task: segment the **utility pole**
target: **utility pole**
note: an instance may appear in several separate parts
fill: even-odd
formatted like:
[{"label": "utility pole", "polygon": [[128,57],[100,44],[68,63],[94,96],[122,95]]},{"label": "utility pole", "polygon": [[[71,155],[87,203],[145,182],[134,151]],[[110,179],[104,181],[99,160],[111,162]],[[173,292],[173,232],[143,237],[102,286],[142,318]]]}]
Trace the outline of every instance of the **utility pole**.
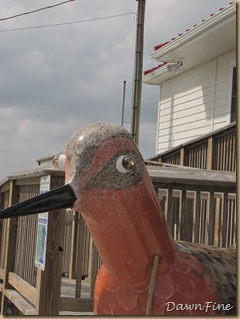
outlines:
[{"label": "utility pole", "polygon": [[137,26],[136,35],[135,63],[134,70],[134,83],[132,111],[131,134],[136,144],[139,145],[139,141],[140,113],[141,105],[142,83],[143,61],[144,36],[144,26],[145,10],[146,0],[135,0],[139,2],[138,3]]},{"label": "utility pole", "polygon": [[126,81],[124,81],[123,84],[123,96],[122,109],[122,113],[121,126],[125,125],[124,124],[124,116],[125,104],[125,100],[126,86]]}]

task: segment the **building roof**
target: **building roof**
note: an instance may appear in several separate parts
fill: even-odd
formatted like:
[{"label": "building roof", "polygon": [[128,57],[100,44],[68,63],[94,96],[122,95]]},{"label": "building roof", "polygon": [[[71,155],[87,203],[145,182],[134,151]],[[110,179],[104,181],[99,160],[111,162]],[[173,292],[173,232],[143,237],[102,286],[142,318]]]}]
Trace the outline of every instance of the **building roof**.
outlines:
[{"label": "building roof", "polygon": [[144,72],[143,82],[150,84],[159,84],[164,81],[169,79],[175,75],[167,70],[168,63],[173,62],[182,62],[181,73],[210,60],[217,56],[230,51],[236,48],[236,2],[231,2],[228,6],[209,16],[208,18],[197,24],[171,40],[155,46],[154,51],[150,56],[153,59],[162,63],[157,66]]},{"label": "building roof", "polygon": [[37,165],[42,165],[42,163],[51,162],[52,162],[54,157],[63,154],[63,152],[58,152],[60,153],[57,153],[53,155],[42,157],[36,160],[36,162],[39,164]]},{"label": "building roof", "polygon": [[64,171],[54,167],[53,163],[52,161],[54,157],[59,155],[63,153],[58,153],[51,156],[45,157],[43,157],[35,161],[39,164],[35,164],[34,166],[21,169],[19,171],[13,172],[6,177],[4,179],[0,180],[0,186],[1,186],[10,180],[19,179],[23,179],[37,177],[48,175],[52,175],[64,176],[65,172]]},{"label": "building roof", "polygon": [[52,166],[47,164],[43,164],[43,165],[26,168],[20,170],[12,173],[0,181],[0,186],[1,186],[10,180],[21,179],[26,179],[30,178],[43,176],[50,175],[64,176],[65,172],[56,168]]}]

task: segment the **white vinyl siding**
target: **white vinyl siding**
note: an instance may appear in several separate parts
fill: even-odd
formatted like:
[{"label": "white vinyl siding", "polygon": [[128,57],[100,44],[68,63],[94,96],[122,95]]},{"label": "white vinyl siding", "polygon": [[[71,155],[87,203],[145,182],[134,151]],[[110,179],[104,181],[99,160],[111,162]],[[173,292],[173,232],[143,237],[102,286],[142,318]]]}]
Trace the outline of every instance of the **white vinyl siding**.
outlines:
[{"label": "white vinyl siding", "polygon": [[216,78],[215,103],[213,119],[213,130],[218,129],[230,123],[230,107],[231,81],[231,76],[232,72],[231,61],[235,59],[236,53],[235,49],[231,52],[218,57]]},{"label": "white vinyl siding", "polygon": [[185,142],[193,138],[195,138],[229,124],[230,102],[229,97],[231,93],[231,80],[230,73],[231,72],[230,62],[235,58],[236,50],[234,50],[196,67],[169,80],[162,83],[161,85],[160,104],[159,102],[157,141],[157,153],[160,153]]}]

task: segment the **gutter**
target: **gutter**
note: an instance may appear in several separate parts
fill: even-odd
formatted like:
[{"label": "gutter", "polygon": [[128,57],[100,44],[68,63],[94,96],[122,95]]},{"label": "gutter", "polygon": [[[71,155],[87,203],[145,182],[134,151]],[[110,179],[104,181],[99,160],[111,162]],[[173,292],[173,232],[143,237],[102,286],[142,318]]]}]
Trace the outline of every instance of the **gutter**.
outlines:
[{"label": "gutter", "polygon": [[[164,65],[155,69],[155,70],[143,76],[143,83],[146,83],[151,84],[153,83],[148,83],[148,81],[153,80],[158,77],[164,74],[168,73],[169,77],[167,78],[170,78],[176,75],[172,74],[170,74],[167,69],[167,65],[168,64]],[[156,85],[160,85],[158,84],[153,84]]]},{"label": "gutter", "polygon": [[[182,47],[194,40],[204,37],[204,33],[209,33],[212,29],[216,27],[220,24],[223,24],[236,18],[236,3],[234,3],[225,8],[214,15],[203,21],[203,22],[184,33],[184,34],[169,42],[151,54],[149,58],[161,61],[161,57],[170,53],[174,50],[176,50],[180,47]],[[172,61],[167,61],[170,62]]]}]

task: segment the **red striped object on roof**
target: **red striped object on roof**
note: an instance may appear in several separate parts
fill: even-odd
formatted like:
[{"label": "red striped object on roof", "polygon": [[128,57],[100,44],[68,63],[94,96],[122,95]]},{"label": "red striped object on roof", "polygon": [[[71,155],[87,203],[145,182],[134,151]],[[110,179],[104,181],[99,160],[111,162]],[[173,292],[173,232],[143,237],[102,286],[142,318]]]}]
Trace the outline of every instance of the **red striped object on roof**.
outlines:
[{"label": "red striped object on roof", "polygon": [[145,71],[144,70],[144,75],[146,75],[156,70],[157,69],[158,69],[168,63],[169,62],[165,62],[161,64],[156,67],[149,69]]},{"label": "red striped object on roof", "polygon": [[[178,37],[175,37],[173,38],[169,41],[167,41],[165,42],[154,46],[154,51],[156,51],[170,42],[176,39]],[[191,27],[190,29],[186,29],[183,33],[181,33],[178,35],[179,37],[187,32],[192,29]],[[210,17],[214,16],[217,12],[215,13],[210,14],[210,16],[208,17]],[[219,12],[220,11],[221,11],[226,8],[223,8],[225,7],[221,8],[217,11]],[[201,23],[193,25],[193,28],[194,28],[200,24]],[[236,2],[234,1],[232,2],[230,2],[229,5],[233,4],[234,3]],[[203,19],[205,20],[202,20],[203,23],[206,19]]]}]

